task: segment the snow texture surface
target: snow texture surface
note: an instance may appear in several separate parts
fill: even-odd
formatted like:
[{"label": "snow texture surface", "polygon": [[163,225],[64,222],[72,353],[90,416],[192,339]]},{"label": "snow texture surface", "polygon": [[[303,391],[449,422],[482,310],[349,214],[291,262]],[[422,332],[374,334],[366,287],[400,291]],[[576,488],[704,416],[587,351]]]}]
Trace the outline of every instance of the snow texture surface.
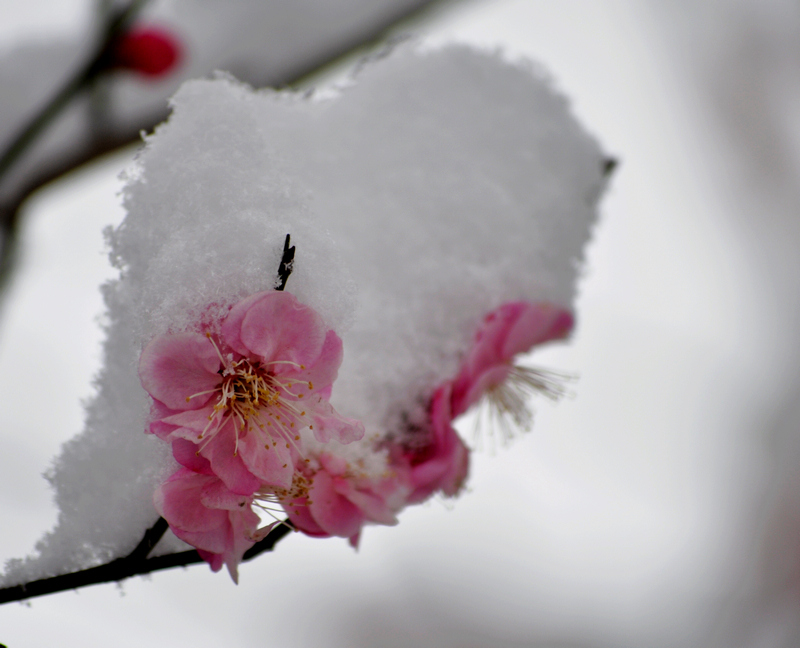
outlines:
[{"label": "snow texture surface", "polygon": [[128,553],[157,516],[150,499],[154,486],[172,465],[167,446],[144,434],[149,399],[138,383],[136,368],[140,349],[153,335],[190,326],[209,305],[223,307],[252,293],[273,287],[285,234],[290,232],[298,254],[286,289],[317,311],[344,339],[345,358],[331,401],[342,414],[363,420],[369,436],[389,434],[407,419],[413,419],[436,385],[453,376],[478,324],[488,311],[510,300],[549,301],[569,307],[602,186],[603,153],[570,115],[567,103],[531,64],[509,64],[500,56],[457,47],[425,52],[408,45],[362,66],[354,82],[316,95],[254,90],[228,77],[187,82],[172,100],[173,114],[148,140],[125,190],[126,220],[109,238],[120,278],[104,288],[110,318],[105,363],[84,433],[66,445],[50,475],[61,512],[58,526],[37,545],[37,556],[8,564],[5,585],[94,565]]}]

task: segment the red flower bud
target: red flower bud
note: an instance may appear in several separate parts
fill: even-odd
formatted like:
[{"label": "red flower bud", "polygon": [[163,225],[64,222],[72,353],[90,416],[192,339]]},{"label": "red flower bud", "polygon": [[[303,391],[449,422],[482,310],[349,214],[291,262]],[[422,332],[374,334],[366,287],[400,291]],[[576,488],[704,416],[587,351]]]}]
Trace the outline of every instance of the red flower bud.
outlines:
[{"label": "red flower bud", "polygon": [[113,47],[110,56],[110,67],[128,69],[150,77],[162,76],[172,70],[178,63],[181,57],[181,48],[178,39],[166,30],[151,28],[134,29],[122,35]]}]

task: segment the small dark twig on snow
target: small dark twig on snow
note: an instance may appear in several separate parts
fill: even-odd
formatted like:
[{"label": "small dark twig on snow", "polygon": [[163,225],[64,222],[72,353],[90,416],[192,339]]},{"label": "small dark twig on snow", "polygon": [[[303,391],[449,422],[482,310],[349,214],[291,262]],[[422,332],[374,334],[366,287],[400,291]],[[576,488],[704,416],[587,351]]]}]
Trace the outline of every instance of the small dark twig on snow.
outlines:
[{"label": "small dark twig on snow", "polygon": [[278,273],[279,283],[275,290],[284,291],[288,278],[292,272],[295,254],[295,246],[290,246],[290,234],[287,234],[285,239],[282,258],[279,266]]}]

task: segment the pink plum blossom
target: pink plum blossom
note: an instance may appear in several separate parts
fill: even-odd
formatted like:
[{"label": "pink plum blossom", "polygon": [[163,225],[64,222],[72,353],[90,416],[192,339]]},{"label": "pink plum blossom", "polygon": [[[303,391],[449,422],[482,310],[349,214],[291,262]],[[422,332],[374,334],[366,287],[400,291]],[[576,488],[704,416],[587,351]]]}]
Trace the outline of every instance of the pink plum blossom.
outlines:
[{"label": "pink plum blossom", "polygon": [[[221,325],[219,334],[191,332],[171,333],[154,338],[140,356],[139,374],[142,385],[154,400],[148,431],[173,444],[173,455],[184,466],[218,476],[232,492],[249,496],[265,484],[288,489],[293,479],[295,458],[301,449],[301,431],[308,428],[322,444],[333,439],[344,444],[361,438],[365,431],[359,422],[341,417],[327,401],[342,358],[342,342],[335,332],[327,328],[320,316],[289,293],[270,290],[252,295],[233,306]],[[187,443],[194,444],[194,459]],[[198,461],[201,456],[208,464]]]},{"label": "pink plum blossom", "polygon": [[398,469],[403,470],[412,489],[407,498],[409,504],[422,502],[438,491],[449,497],[457,496],[467,476],[469,465],[469,451],[452,426],[453,416],[451,410],[451,385],[447,383],[436,391],[431,402],[430,415],[430,435],[427,443],[419,446],[404,449],[398,461]]},{"label": "pink plum blossom", "polygon": [[231,492],[216,476],[197,473],[182,467],[160,486],[154,493],[154,504],[159,513],[169,524],[171,529],[176,536],[195,547],[202,558],[209,563],[213,571],[218,571],[224,563],[234,581],[238,581],[237,567],[245,552],[272,527],[258,530],[259,518],[252,509],[252,498]]},{"label": "pink plum blossom", "polygon": [[362,474],[341,457],[323,453],[318,460],[318,467],[314,469],[307,468],[303,488],[295,491],[290,497],[280,497],[280,501],[294,527],[308,535],[319,537],[337,536],[349,539],[352,546],[357,547],[362,526],[368,522],[392,526],[397,523],[396,512],[404,505],[408,488],[393,473],[377,478]]},{"label": "pink plum blossom", "polygon": [[509,302],[489,314],[476,334],[474,344],[466,357],[456,378],[452,382],[452,416],[456,417],[464,412],[486,394],[501,414],[509,414],[519,423],[526,423],[525,395],[529,391],[540,391],[551,396],[560,395],[560,387],[554,378],[560,378],[557,374],[518,367],[513,364],[514,356],[528,351],[535,346],[550,341],[567,337],[575,324],[572,314],[564,308],[548,303]]},{"label": "pink plum blossom", "polygon": [[501,306],[486,317],[455,379],[445,382],[434,392],[429,409],[429,428],[422,443],[417,433],[403,446],[393,448],[394,464],[412,487],[406,501],[411,504],[423,501],[438,491],[449,497],[457,495],[467,476],[469,465],[469,451],[452,426],[452,421],[486,394],[499,414],[510,414],[518,424],[525,425],[529,416],[525,398],[527,391],[538,390],[553,395],[561,392],[551,373],[514,366],[514,356],[544,342],[565,337],[572,329],[573,319],[569,311],[547,303],[510,302]]}]

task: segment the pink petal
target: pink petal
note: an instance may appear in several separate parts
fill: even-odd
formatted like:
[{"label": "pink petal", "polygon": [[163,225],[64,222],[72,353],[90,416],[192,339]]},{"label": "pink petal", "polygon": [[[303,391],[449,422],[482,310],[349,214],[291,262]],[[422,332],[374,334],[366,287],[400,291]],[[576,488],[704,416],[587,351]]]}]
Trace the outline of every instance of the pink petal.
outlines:
[{"label": "pink petal", "polygon": [[502,354],[505,358],[509,359],[519,353],[527,352],[534,346],[556,339],[560,339],[567,336],[574,326],[574,318],[568,310],[549,303],[539,303],[533,304],[525,303],[507,332],[502,347]]},{"label": "pink petal", "polygon": [[316,439],[322,443],[326,443],[333,439],[345,444],[362,439],[365,433],[364,425],[358,420],[346,418],[337,413],[327,401],[318,399],[311,410],[311,414],[313,421],[313,431]]},{"label": "pink petal", "polygon": [[200,498],[200,490],[216,477],[196,474],[186,469],[182,468],[170,477],[154,494],[154,503],[159,512],[170,524],[175,529],[193,533],[215,531],[227,522],[227,512],[211,510],[202,505]]},{"label": "pink petal", "polygon": [[251,296],[234,306],[222,326],[222,333],[230,347],[245,356],[257,355],[266,363],[275,361],[292,362],[297,364],[310,365],[320,357],[326,337],[326,329],[320,316],[310,308],[299,303],[292,294],[281,291],[267,291]]},{"label": "pink petal", "polygon": [[318,358],[306,360],[304,364],[305,369],[300,369],[293,365],[275,365],[274,369],[276,378],[283,379],[288,378],[303,381],[290,387],[289,391],[294,394],[311,394],[319,395],[326,399],[330,397],[330,389],[338,374],[338,370],[341,364],[343,355],[343,347],[341,339],[333,330],[328,330]]},{"label": "pink petal", "polygon": [[[163,440],[170,441],[178,438],[182,438],[197,443],[201,443],[200,435],[208,428],[209,420],[209,415],[213,414],[213,408],[209,406],[198,410],[190,410],[167,416],[160,420],[153,421],[150,425],[150,431]],[[214,421],[206,436],[215,430],[218,423]]]},{"label": "pink petal", "polygon": [[253,536],[260,520],[251,508],[251,499],[229,492],[218,478],[191,472],[183,467],[166,481],[154,494],[154,503],[160,514],[166,519],[175,535],[195,547],[202,558],[208,562],[213,570],[218,571],[222,564],[226,564],[235,583],[238,577],[237,566],[246,550],[254,544]]},{"label": "pink petal", "polygon": [[142,386],[153,398],[174,410],[189,410],[201,408],[211,397],[211,393],[200,396],[193,395],[212,390],[220,383],[220,377],[217,372],[220,368],[221,363],[211,342],[204,336],[192,333],[179,333],[160,336],[151,341],[142,352],[139,364],[139,375]]},{"label": "pink petal", "polygon": [[431,407],[432,436],[430,445],[421,452],[416,453],[409,458],[410,464],[408,478],[414,490],[408,497],[409,504],[423,501],[435,492],[440,490],[451,496],[456,494],[466,478],[468,469],[468,450],[452,426],[452,413],[450,409],[450,386],[446,384],[434,394]]},{"label": "pink petal", "polygon": [[253,537],[260,521],[258,517],[249,506],[247,508],[236,512],[231,511],[229,515],[232,531],[232,541],[223,555],[224,562],[234,583],[238,584],[238,565],[241,561],[245,552],[255,544]]},{"label": "pink petal", "polygon": [[172,448],[173,456],[178,463],[196,473],[207,475],[213,475],[210,462],[204,457],[198,454],[198,450],[199,446],[184,439],[180,438],[172,441]]},{"label": "pink petal", "polygon": [[453,383],[453,415],[457,416],[464,412],[482,396],[485,392],[503,381],[515,355],[526,352],[536,345],[567,336],[574,325],[573,317],[568,310],[549,303],[520,302],[507,303],[490,313],[477,333],[474,343]]},{"label": "pink petal", "polygon": [[232,423],[228,423],[212,438],[204,443],[200,451],[201,455],[209,460],[212,470],[225,484],[233,492],[249,496],[260,488],[261,481],[247,469],[240,454],[236,452],[235,439],[235,432]]},{"label": "pink petal", "polygon": [[[201,558],[208,563],[213,572],[218,572],[224,563],[222,554],[214,553],[197,548],[197,551]],[[191,544],[195,545],[187,540],[183,540]]]},{"label": "pink petal", "polygon": [[390,526],[397,525],[398,521],[392,510],[389,508],[384,500],[376,494],[355,489],[348,489],[348,492],[342,494],[361,511],[368,520],[381,524]]},{"label": "pink petal", "polygon": [[239,440],[239,453],[244,464],[250,472],[265,484],[285,488],[290,488],[294,471],[294,464],[291,452],[291,447],[286,447],[287,442],[281,440],[274,445],[267,436],[266,443],[263,436],[258,434],[251,430]]},{"label": "pink petal", "polygon": [[334,486],[334,480],[326,471],[320,471],[314,476],[312,484],[309,490],[309,498],[312,502],[308,507],[315,521],[326,532],[332,535],[348,538],[358,532],[364,520],[363,515],[355,505],[337,492]]},{"label": "pink petal", "polygon": [[200,500],[203,505],[210,509],[222,509],[232,511],[241,511],[250,505],[251,502],[249,497],[230,491],[221,480],[215,480],[204,485],[200,493]]},{"label": "pink petal", "polygon": [[307,498],[300,498],[282,503],[282,506],[289,517],[290,521],[294,527],[308,535],[314,537],[330,537],[330,534],[325,531],[314,519],[307,505]]},{"label": "pink petal", "polygon": [[325,471],[331,475],[337,477],[342,476],[346,473],[348,466],[347,460],[342,457],[328,453],[322,453],[319,458],[320,463]]},{"label": "pink petal", "polygon": [[511,363],[505,362],[498,365],[486,367],[483,371],[475,375],[471,375],[468,380],[458,383],[461,390],[456,393],[455,387],[452,405],[452,414],[454,418],[465,412],[488,391],[496,387],[504,382],[512,368]]}]

